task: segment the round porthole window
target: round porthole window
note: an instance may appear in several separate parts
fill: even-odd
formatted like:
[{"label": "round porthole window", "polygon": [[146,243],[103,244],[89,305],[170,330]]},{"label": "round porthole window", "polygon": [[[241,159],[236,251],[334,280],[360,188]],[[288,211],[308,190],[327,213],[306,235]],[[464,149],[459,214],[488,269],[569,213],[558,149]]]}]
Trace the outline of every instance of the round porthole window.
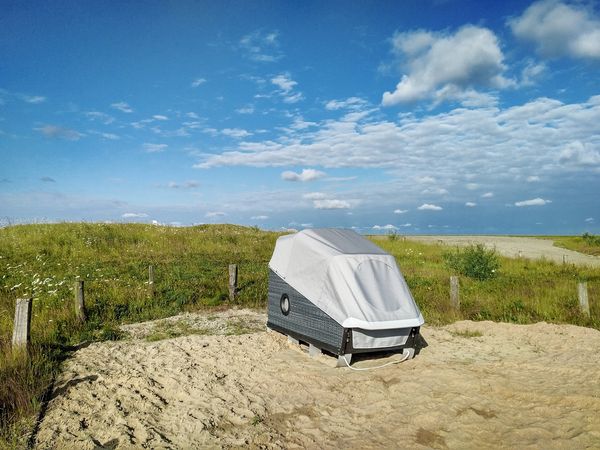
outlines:
[{"label": "round porthole window", "polygon": [[286,316],[289,314],[290,308],[290,302],[289,298],[287,294],[283,294],[281,297],[280,302],[280,308],[282,313]]}]

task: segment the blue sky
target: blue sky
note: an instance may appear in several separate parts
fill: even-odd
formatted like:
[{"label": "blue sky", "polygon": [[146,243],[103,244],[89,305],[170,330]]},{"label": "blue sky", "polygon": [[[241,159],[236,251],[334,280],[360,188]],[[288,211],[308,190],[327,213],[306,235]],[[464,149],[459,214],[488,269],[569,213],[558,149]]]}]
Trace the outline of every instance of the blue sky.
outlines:
[{"label": "blue sky", "polygon": [[564,234],[600,231],[600,12],[596,3],[548,1],[528,2],[491,2],[453,0],[386,2],[208,2],[0,2],[0,219],[4,223],[74,220],[178,224],[236,223],[270,229],[334,226],[353,227],[362,233],[465,233]]}]

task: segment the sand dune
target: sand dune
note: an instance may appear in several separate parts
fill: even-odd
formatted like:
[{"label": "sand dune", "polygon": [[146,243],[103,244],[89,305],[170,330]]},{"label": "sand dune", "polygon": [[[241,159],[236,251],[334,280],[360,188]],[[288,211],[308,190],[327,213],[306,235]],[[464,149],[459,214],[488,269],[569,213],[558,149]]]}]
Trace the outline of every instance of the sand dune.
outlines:
[{"label": "sand dune", "polygon": [[[184,321],[186,330],[207,333],[207,323],[212,323],[211,334],[192,335],[153,342],[142,339],[155,328],[156,322],[127,327],[135,338],[117,342],[96,343],[78,351],[64,366],[37,437],[37,448],[241,448],[546,448],[584,448],[600,446],[600,332],[587,328],[542,323],[528,326],[465,321],[444,327],[424,327],[422,333],[428,344],[414,360],[376,370],[362,372],[333,368],[330,357],[312,358],[278,334],[261,331],[238,334],[227,333],[251,331],[265,322],[264,314],[239,309],[205,316],[188,314],[170,321]],[[375,366],[398,357],[357,360],[355,367]]]}]

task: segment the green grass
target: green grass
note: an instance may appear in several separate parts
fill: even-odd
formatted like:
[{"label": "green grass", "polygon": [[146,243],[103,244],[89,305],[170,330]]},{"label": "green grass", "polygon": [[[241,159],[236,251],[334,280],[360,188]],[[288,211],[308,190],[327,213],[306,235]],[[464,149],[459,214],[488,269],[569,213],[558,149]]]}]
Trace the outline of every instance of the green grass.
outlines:
[{"label": "green grass", "polygon": [[[600,329],[600,269],[561,264],[541,260],[513,259],[500,257],[500,267],[492,280],[482,281],[460,276],[460,294],[461,310],[459,314],[452,309],[449,297],[449,275],[455,275],[446,265],[442,254],[447,249],[442,246],[424,244],[412,241],[377,239],[376,243],[395,256],[414,297],[419,305],[427,322],[431,324],[444,324],[461,319],[502,321],[523,324],[544,321],[558,323],[568,323]],[[584,317],[579,311],[576,286],[579,281],[587,281],[590,300],[591,318]]]},{"label": "green grass", "polygon": [[[278,234],[231,225],[178,228],[133,224],[80,224],[31,225],[16,226],[0,229],[0,447],[20,447],[19,439],[30,426],[41,397],[71,346],[86,341],[120,338],[119,324],[162,318],[178,313],[221,306],[227,297],[227,264],[238,263],[240,292],[234,304],[247,307],[265,307],[268,281],[268,264]],[[600,329],[600,270],[536,261],[500,258],[500,266],[494,279],[483,281],[460,277],[461,312],[453,311],[449,298],[449,276],[453,274],[444,262],[443,253],[448,248],[392,238],[376,239],[376,243],[395,256],[428,324],[446,324],[460,319],[489,320],[523,323],[542,321],[576,324]],[[11,354],[10,343],[15,300],[21,297],[33,297],[32,343],[30,360]],[[75,320],[72,286],[78,277],[84,280],[88,320],[83,326]],[[577,301],[577,281],[588,281],[591,315],[589,319],[580,314]],[[158,331],[153,339],[172,337],[191,332],[177,326]],[[155,267],[155,296],[148,296],[147,273],[150,263]],[[228,324],[232,334],[249,332],[244,326],[234,322]]]},{"label": "green grass", "polygon": [[193,327],[186,323],[181,321],[175,322],[166,322],[166,321],[158,324],[154,327],[151,333],[144,337],[147,342],[153,342],[161,340],[174,338],[182,336],[195,335],[204,335],[209,334],[210,330]]},{"label": "green grass", "polygon": [[600,256],[600,236],[596,236],[585,233],[583,236],[554,236],[549,238],[553,240],[555,246],[572,250],[589,255]]},{"label": "green grass", "polygon": [[457,337],[468,338],[482,337],[483,335],[480,331],[474,330],[476,331],[466,330],[457,330],[455,331],[450,331],[450,334]]},{"label": "green grass", "polygon": [[[228,264],[237,263],[239,267],[239,293],[234,304],[250,307],[263,307],[267,287],[268,264],[278,234],[236,226],[201,226],[189,228],[179,228],[132,224],[64,224],[50,225],[24,225],[0,229],[0,447],[16,447],[14,440],[24,428],[19,418],[29,418],[39,407],[38,403],[67,347],[84,341],[120,338],[118,324],[168,317],[179,312],[222,305],[228,297]],[[9,353],[15,300],[22,297],[33,297],[32,340],[32,360],[14,357]],[[73,284],[78,277],[84,280],[88,322],[81,326],[74,318]],[[148,267],[154,265],[155,279],[155,296],[148,297]]]}]

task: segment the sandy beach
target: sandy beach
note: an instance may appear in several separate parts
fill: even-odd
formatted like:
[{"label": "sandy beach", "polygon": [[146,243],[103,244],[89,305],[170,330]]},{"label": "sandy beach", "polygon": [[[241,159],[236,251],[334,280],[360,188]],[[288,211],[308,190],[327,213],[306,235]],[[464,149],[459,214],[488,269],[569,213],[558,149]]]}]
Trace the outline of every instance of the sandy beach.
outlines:
[{"label": "sandy beach", "polygon": [[[424,326],[421,333],[427,344],[413,360],[365,372],[333,367],[332,357],[310,358],[302,348],[288,343],[284,336],[264,330],[265,314],[247,310],[233,310],[208,314],[184,314],[167,320],[125,326],[131,337],[125,340],[92,344],[79,350],[65,363],[37,435],[37,449],[148,448],[454,448],[586,448],[598,446],[600,434],[600,331],[568,325],[519,325],[464,321],[443,327]],[[397,360],[398,354],[355,361],[353,368],[366,368]],[[176,329],[196,334],[148,342],[157,330]]]}]

